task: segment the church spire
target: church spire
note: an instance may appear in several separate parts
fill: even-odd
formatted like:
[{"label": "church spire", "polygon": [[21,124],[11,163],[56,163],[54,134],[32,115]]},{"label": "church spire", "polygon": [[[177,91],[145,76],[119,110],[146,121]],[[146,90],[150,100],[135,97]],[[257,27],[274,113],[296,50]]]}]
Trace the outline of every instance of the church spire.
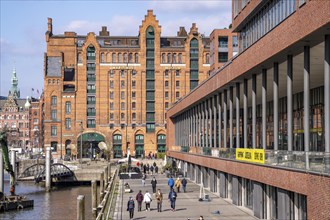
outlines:
[{"label": "church spire", "polygon": [[18,81],[16,73],[16,68],[14,65],[14,67],[11,80],[12,81],[12,85],[10,91],[9,90],[9,95],[13,96],[13,98],[20,98],[20,92],[18,88]]}]

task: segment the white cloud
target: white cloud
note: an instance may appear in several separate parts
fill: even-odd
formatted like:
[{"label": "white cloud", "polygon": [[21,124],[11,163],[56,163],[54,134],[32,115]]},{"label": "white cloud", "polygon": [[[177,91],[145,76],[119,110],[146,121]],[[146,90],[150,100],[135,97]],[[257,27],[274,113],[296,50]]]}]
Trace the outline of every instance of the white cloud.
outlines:
[{"label": "white cloud", "polygon": [[65,32],[76,32],[76,33],[85,35],[90,32],[94,32],[97,33],[101,28],[102,24],[97,22],[93,22],[85,20],[73,20],[68,24],[64,26],[59,28],[59,33],[54,33],[57,34],[61,34]]}]

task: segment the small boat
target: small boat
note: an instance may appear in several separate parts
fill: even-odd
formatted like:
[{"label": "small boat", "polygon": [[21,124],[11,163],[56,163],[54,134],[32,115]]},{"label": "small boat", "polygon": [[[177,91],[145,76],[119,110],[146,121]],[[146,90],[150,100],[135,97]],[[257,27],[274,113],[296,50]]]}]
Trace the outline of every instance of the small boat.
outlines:
[{"label": "small boat", "polygon": [[25,197],[16,195],[12,196],[4,196],[1,192],[0,199],[0,213],[12,210],[19,210],[32,207],[34,206],[34,200],[25,199],[27,198]]}]

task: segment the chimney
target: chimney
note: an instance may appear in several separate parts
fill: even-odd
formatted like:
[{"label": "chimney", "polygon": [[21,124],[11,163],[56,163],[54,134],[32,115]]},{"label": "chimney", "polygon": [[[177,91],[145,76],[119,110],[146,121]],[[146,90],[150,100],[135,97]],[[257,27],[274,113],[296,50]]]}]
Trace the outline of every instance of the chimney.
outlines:
[{"label": "chimney", "polygon": [[99,36],[109,36],[109,31],[107,31],[107,27],[106,26],[102,26],[102,30],[99,32]]},{"label": "chimney", "polygon": [[180,27],[179,31],[177,32],[177,36],[180,37],[186,37],[188,35],[185,29],[185,27]]},{"label": "chimney", "polygon": [[48,18],[48,32],[51,33],[52,33],[52,18]]}]

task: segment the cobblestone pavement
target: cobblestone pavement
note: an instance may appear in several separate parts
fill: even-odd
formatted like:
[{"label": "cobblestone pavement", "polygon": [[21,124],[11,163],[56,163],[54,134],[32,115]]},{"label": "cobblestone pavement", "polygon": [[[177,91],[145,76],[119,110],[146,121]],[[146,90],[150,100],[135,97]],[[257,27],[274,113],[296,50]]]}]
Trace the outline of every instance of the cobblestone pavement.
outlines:
[{"label": "cobblestone pavement", "polygon": [[[152,174],[147,175],[146,184],[143,188],[141,183],[141,179],[136,179],[120,180],[120,192],[117,199],[116,208],[114,219],[129,219],[129,214],[127,210],[127,203],[130,196],[134,197],[135,204],[134,219],[138,220],[141,219],[145,220],[150,219],[186,219],[196,220],[202,215],[205,220],[210,219],[238,219],[242,220],[249,219],[257,219],[238,207],[229,203],[223,199],[205,190],[205,193],[210,195],[210,201],[197,201],[200,197],[200,186],[188,180],[187,189],[187,193],[179,192],[176,203],[176,212],[171,211],[170,204],[167,198],[168,198],[169,188],[167,184],[168,178],[162,174],[156,174],[155,176],[158,183],[156,189],[160,188],[163,193],[164,199],[162,212],[157,212],[157,203],[154,195],[151,204],[151,211],[145,211],[145,204],[142,204],[142,212],[137,212],[137,204],[135,197],[139,190],[142,190],[143,195],[148,190],[152,195],[152,189],[151,184]],[[125,193],[123,189],[126,182],[130,185],[132,192],[130,193]],[[212,214],[217,211],[220,211],[220,214]]]}]

